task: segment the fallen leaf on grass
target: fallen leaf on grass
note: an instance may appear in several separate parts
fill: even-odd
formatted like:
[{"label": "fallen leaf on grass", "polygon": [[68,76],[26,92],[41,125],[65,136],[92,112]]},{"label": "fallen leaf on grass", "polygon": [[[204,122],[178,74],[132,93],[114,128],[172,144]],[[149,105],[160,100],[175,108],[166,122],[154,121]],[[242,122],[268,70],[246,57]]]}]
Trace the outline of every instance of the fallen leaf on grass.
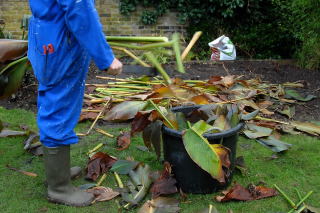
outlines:
[{"label": "fallen leaf on grass", "polygon": [[116,172],[121,175],[125,175],[129,174],[130,171],[134,169],[138,166],[139,162],[132,161],[128,160],[117,160],[119,161],[115,162],[110,170],[110,171],[115,172]]},{"label": "fallen leaf on grass", "polygon": [[87,165],[87,169],[86,167],[87,172],[86,179],[96,181],[99,176],[104,173],[108,171],[117,160],[118,159],[116,159],[112,157],[107,154],[100,152],[98,152],[91,157]]},{"label": "fallen leaf on grass", "polygon": [[124,132],[120,134],[117,138],[117,144],[119,148],[117,150],[121,151],[126,149],[130,146],[131,142],[131,136],[129,132]]},{"label": "fallen leaf on grass", "polygon": [[256,139],[256,141],[270,149],[275,152],[282,152],[287,150],[293,145],[291,144],[285,143],[279,140],[272,136],[267,137],[269,138],[262,138]]},{"label": "fallen leaf on grass", "polygon": [[157,120],[146,127],[143,132],[143,140],[146,147],[150,150],[152,147],[153,146],[155,150],[156,154],[158,158],[159,159],[161,155],[162,136],[162,131],[161,133],[162,125],[163,123],[159,120]]},{"label": "fallen leaf on grass", "polygon": [[173,194],[178,192],[178,190],[176,186],[177,181],[172,177],[171,170],[171,165],[167,162],[164,163],[164,168],[159,178],[156,180],[151,188],[152,196],[153,199],[158,197],[162,195],[166,195]]},{"label": "fallen leaf on grass", "polygon": [[278,193],[276,189],[264,187],[265,186],[260,186],[250,185],[246,188],[245,188],[239,184],[235,184],[231,189],[221,192],[225,195],[221,196],[217,196],[215,197],[216,201],[220,202],[233,201],[231,200],[244,201],[248,201],[261,199],[278,195]]},{"label": "fallen leaf on grass", "polygon": [[89,184],[85,184],[78,186],[79,189],[84,190],[86,190],[94,187],[97,185],[94,183],[87,183]]},{"label": "fallen leaf on grass", "polygon": [[320,208],[316,208],[308,205],[305,205],[307,210],[308,210],[308,213],[320,213]]},{"label": "fallen leaf on grass", "polygon": [[108,112],[104,118],[104,120],[111,121],[126,121],[131,119],[134,118],[137,113],[142,110],[147,106],[147,102],[145,101],[126,101],[124,102],[119,104],[115,106]]},{"label": "fallen leaf on grass", "polygon": [[25,175],[33,177],[37,177],[38,175],[34,173],[21,170],[14,168],[8,165],[6,165],[7,168],[14,171],[19,172]]},{"label": "fallen leaf on grass", "polygon": [[177,199],[165,197],[158,197],[158,198],[147,201],[139,210],[138,213],[176,213],[180,211],[179,205],[179,201]]},{"label": "fallen leaf on grass", "polygon": [[104,201],[108,201],[116,197],[121,194],[119,192],[113,191],[113,189],[107,187],[99,186],[97,187],[96,187],[86,190],[87,192],[92,193],[95,197],[95,201],[103,202]]},{"label": "fallen leaf on grass", "polygon": [[148,165],[144,165],[140,164],[135,170],[131,170],[129,173],[131,180],[130,182],[128,181],[127,185],[129,184],[128,183],[132,183],[130,189],[131,188],[129,193],[129,191],[125,191],[121,192],[121,195],[123,199],[127,202],[128,202],[128,207],[137,205],[140,201],[144,199],[144,198],[148,193],[148,192],[153,180],[153,178],[151,178],[152,174]]},{"label": "fallen leaf on grass", "polygon": [[150,123],[156,120],[159,116],[157,111],[155,110],[151,110],[153,111],[144,111],[138,112],[135,116],[133,122],[132,120],[131,129],[131,134],[132,136],[136,134],[135,133],[143,131]]},{"label": "fallen leaf on grass", "polygon": [[99,113],[97,112],[82,112],[79,119],[79,122],[82,122],[88,120],[95,120]]},{"label": "fallen leaf on grass", "polygon": [[270,136],[272,134],[273,130],[273,129],[268,128],[251,124],[247,123],[249,124],[246,124],[246,130],[243,131],[243,132],[248,138],[253,139],[264,137]]},{"label": "fallen leaf on grass", "polygon": [[11,137],[19,136],[23,136],[27,135],[27,132],[21,131],[16,131],[3,129],[0,133],[0,138]]}]

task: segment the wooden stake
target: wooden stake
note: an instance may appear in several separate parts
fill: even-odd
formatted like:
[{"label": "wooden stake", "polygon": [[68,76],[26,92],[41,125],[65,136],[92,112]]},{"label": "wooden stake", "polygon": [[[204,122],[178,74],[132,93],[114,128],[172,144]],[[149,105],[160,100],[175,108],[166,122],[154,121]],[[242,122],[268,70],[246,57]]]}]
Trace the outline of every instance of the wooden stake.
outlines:
[{"label": "wooden stake", "polygon": [[195,33],[192,38],[185,50],[183,52],[181,56],[182,61],[184,60],[189,53],[192,48],[201,36],[202,35],[202,31],[199,31]]}]

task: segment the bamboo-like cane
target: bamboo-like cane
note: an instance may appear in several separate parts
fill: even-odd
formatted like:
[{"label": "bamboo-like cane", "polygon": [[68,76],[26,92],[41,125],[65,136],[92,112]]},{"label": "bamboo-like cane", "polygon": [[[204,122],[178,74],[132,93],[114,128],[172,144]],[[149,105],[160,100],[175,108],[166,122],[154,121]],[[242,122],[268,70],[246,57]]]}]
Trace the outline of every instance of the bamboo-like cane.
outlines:
[{"label": "bamboo-like cane", "polygon": [[141,65],[144,67],[150,67],[150,65],[146,63],[139,58],[130,51],[126,49],[121,47],[111,46],[111,48],[117,50],[121,51],[125,53],[136,61]]},{"label": "bamboo-like cane", "polygon": [[107,41],[116,41],[133,42],[168,42],[168,38],[166,37],[156,37],[136,36],[138,37],[130,36],[106,36]]},{"label": "bamboo-like cane", "polygon": [[111,134],[106,132],[106,131],[103,130],[98,128],[95,128],[95,132],[96,130],[97,132],[102,134],[111,138],[114,138],[114,135]]},{"label": "bamboo-like cane", "polygon": [[151,63],[163,77],[165,81],[168,85],[171,84],[172,84],[172,82],[169,76],[158,61],[152,52],[149,52],[145,53],[145,55],[147,58]]},{"label": "bamboo-like cane", "polygon": [[177,70],[181,73],[185,73],[185,69],[184,68],[181,57],[180,42],[179,34],[174,34],[172,37],[172,42],[173,42],[172,46],[175,53],[177,66]]},{"label": "bamboo-like cane", "polygon": [[196,32],[193,36],[193,37],[186,48],[183,52],[181,56],[182,61],[184,60],[192,48],[201,36],[202,35],[202,31],[200,31]]}]

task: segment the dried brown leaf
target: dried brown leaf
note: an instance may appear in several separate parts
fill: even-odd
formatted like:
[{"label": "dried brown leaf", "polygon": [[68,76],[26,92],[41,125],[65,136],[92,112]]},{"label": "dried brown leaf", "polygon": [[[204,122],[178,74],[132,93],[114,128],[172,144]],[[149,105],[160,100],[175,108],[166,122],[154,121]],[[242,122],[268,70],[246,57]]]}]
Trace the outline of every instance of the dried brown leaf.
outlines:
[{"label": "dried brown leaf", "polygon": [[101,152],[97,152],[96,154],[91,157],[87,165],[86,171],[87,171],[86,179],[96,181],[99,176],[104,173],[108,171],[117,160],[113,157],[112,157],[105,153]]},{"label": "dried brown leaf", "polygon": [[260,186],[250,185],[246,188],[245,188],[239,184],[237,184],[228,190],[226,191],[221,192],[225,195],[221,196],[217,196],[215,199],[219,202],[224,202],[233,200],[244,201],[248,201],[261,199],[278,195],[278,193],[276,189],[264,187],[265,186]]},{"label": "dried brown leaf", "polygon": [[118,149],[119,151],[127,149],[130,146],[131,142],[131,137],[130,132],[122,132],[117,138],[117,144],[119,148]]},{"label": "dried brown leaf", "polygon": [[164,163],[164,168],[159,178],[156,180],[151,188],[152,196],[153,199],[163,195],[173,194],[178,192],[178,190],[176,186],[176,180],[172,177],[171,172],[171,165],[167,162]]},{"label": "dried brown leaf", "polygon": [[95,201],[104,202],[102,201],[107,201],[111,200],[119,195],[120,195],[120,193],[115,191],[113,191],[113,189],[107,187],[99,186],[87,190],[87,192],[92,193],[95,197]]}]

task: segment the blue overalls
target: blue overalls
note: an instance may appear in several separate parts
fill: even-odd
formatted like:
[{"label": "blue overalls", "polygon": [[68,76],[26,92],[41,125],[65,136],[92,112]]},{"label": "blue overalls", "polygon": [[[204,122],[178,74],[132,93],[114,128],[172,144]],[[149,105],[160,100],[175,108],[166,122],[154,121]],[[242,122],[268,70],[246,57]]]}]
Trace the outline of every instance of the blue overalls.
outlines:
[{"label": "blue overalls", "polygon": [[38,92],[38,115],[37,120],[40,133],[40,140],[46,147],[55,147],[77,143],[78,139],[74,131],[80,115],[82,106],[86,76],[91,58],[93,59],[100,70],[108,69],[114,59],[113,53],[104,36],[97,12],[94,6],[94,0],[30,0],[30,5],[33,16],[30,21],[29,30],[29,40],[28,57],[31,62],[36,77],[39,83]]}]

